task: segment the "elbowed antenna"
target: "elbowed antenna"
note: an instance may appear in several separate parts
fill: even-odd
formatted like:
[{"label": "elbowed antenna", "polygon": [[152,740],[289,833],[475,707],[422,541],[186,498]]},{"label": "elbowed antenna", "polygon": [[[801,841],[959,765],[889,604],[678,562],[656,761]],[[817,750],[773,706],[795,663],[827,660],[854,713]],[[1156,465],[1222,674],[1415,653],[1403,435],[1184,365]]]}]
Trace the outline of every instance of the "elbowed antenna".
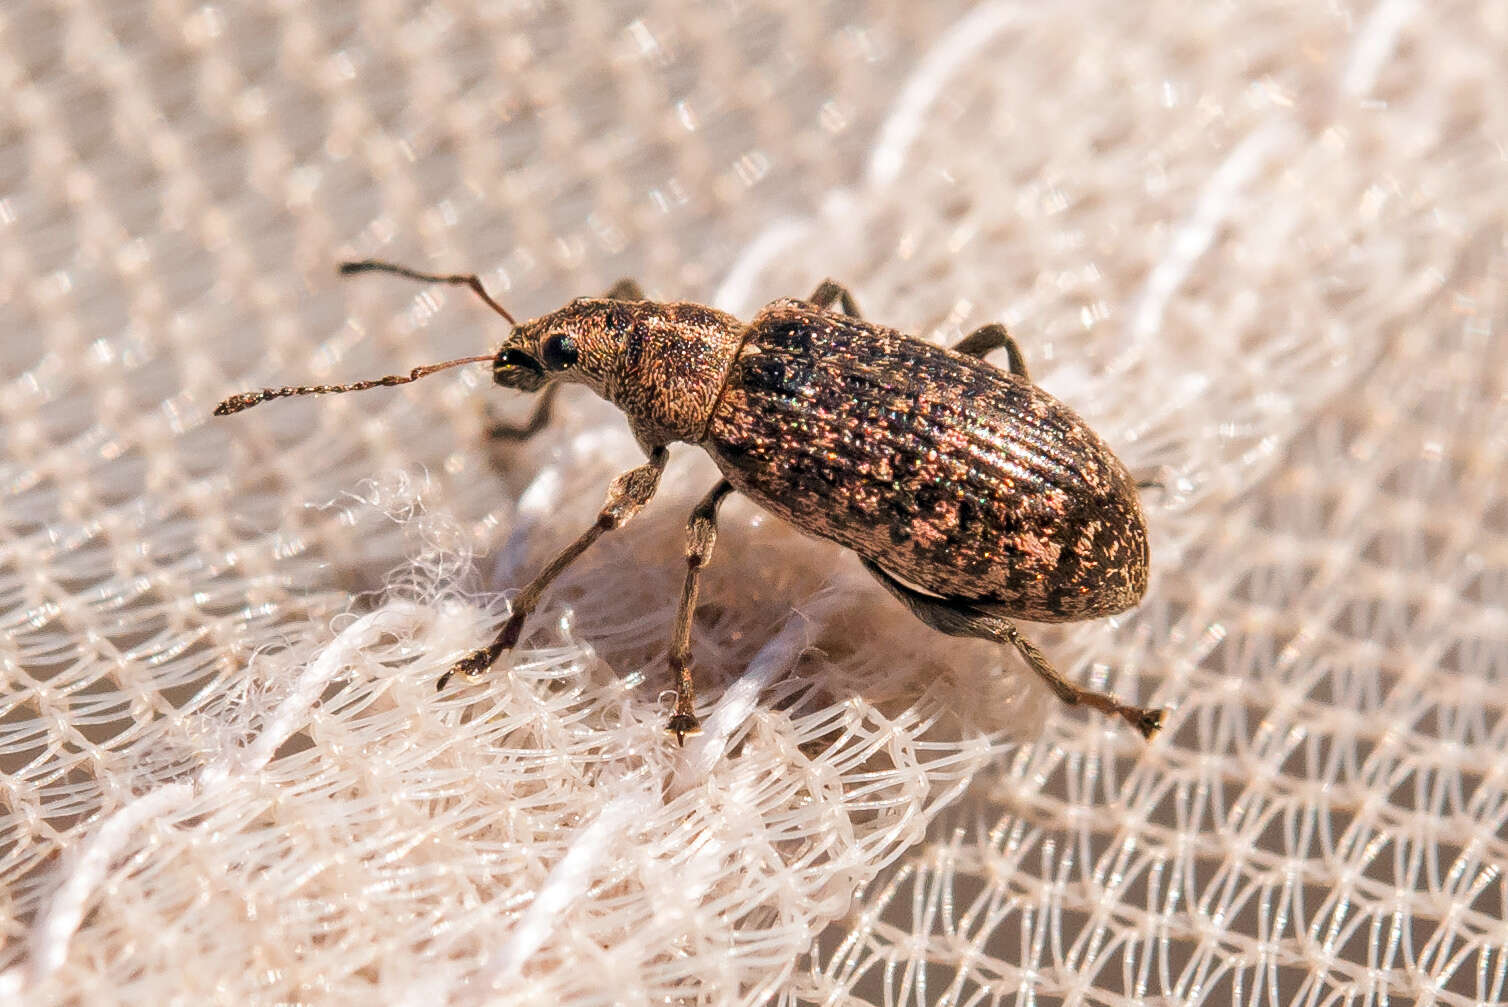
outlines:
[{"label": "elbowed antenna", "polygon": [[324,385],[272,387],[236,394],[222,401],[213,411],[216,416],[230,415],[275,398],[315,394],[339,393],[364,390],[375,387],[405,384],[439,371],[463,364],[494,361],[494,356],[490,354],[460,358],[440,363],[416,367],[407,375],[391,375],[339,385]]},{"label": "elbowed antenna", "polygon": [[[415,368],[407,376],[396,375],[339,385],[320,385],[271,387],[234,395],[222,401],[213,412],[217,416],[231,415],[275,398],[315,394],[340,393],[408,383],[435,372],[463,364],[494,361],[493,355],[467,357]],[[509,312],[489,295],[476,274],[429,274],[379,260],[364,260],[341,263],[338,268],[341,275],[350,275],[362,272],[385,272],[420,281],[468,286],[493,310],[514,326],[518,324]]]},{"label": "elbowed antenna", "polygon": [[339,264],[339,271],[343,276],[369,271],[390,273],[419,281],[468,286],[490,307],[514,326],[518,324],[511,314],[487,293],[476,274],[429,274],[395,264],[377,260],[363,260]]}]

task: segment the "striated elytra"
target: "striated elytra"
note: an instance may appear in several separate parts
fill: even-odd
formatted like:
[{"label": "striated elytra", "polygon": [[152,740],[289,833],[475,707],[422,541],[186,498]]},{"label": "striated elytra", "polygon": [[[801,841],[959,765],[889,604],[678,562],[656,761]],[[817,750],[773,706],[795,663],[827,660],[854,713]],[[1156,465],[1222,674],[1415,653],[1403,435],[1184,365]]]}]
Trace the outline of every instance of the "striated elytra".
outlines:
[{"label": "striated elytra", "polygon": [[[1018,347],[1002,325],[984,325],[950,350],[863,320],[846,288],[827,280],[806,300],[775,300],[748,323],[701,304],[647,301],[633,281],[623,281],[601,298],[578,298],[557,311],[521,324],[488,295],[476,275],[433,275],[380,261],[343,263],[341,273],[375,271],[469,287],[514,327],[498,353],[419,367],[409,373],[347,384],[269,388],[230,397],[214,411],[225,416],[273,398],[402,384],[456,364],[490,361],[497,385],[542,395],[527,423],[493,428],[493,437],[516,439],[534,434],[547,423],[555,392],[563,381],[584,384],[622,410],[649,461],[615,478],[596,522],[551,561],[514,599],[509,617],[493,642],[456,662],[437,684],[459,672],[476,679],[515,643],[547,586],[601,535],[628,522],[653,496],[673,442],[697,443],[710,455],[724,476],[699,503],[688,522],[686,576],[668,654],[678,696],[667,729],[681,740],[698,729],[688,647],[700,573],[712,554],[719,503],[735,489],[802,531],[855,550],[868,570],[922,621],[947,634],[1012,644],[1063,701],[1122,717],[1150,739],[1162,725],[1163,710],[1132,706],[1067,681],[1009,619],[1060,623],[1114,614],[1135,605],[1146,591],[1148,536],[1134,481],[1109,448],[1074,412],[1032,383]],[[1007,352],[1007,371],[982,359],[995,348]]]}]

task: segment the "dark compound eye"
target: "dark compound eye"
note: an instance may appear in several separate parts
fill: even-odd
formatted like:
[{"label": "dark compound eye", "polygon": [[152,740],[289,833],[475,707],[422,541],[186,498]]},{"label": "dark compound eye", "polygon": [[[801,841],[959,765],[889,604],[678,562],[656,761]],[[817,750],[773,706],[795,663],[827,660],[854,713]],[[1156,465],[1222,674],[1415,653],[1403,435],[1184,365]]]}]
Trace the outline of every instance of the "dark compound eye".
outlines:
[{"label": "dark compound eye", "polygon": [[542,343],[540,352],[544,365],[551,370],[562,370],[575,364],[578,356],[575,340],[568,334],[563,333],[550,336]]}]

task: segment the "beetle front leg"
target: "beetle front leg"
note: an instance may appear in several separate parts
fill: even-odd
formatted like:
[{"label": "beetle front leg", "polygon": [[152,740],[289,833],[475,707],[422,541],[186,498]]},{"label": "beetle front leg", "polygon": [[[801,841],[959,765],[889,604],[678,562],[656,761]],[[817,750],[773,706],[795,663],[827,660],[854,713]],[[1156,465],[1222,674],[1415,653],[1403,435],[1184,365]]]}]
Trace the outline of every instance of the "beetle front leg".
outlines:
[{"label": "beetle front leg", "polygon": [[862,317],[853,296],[847,287],[829,278],[822,281],[806,301],[814,307],[826,311],[836,302],[841,303],[842,312],[856,319]]},{"label": "beetle front leg", "polygon": [[491,422],[487,430],[487,439],[495,441],[522,441],[531,437],[545,427],[550,419],[555,398],[559,388],[559,383],[550,383],[540,393],[540,398],[527,420],[519,424],[496,421]]},{"label": "beetle front leg", "polygon": [[557,577],[605,532],[619,528],[633,518],[653,496],[668,459],[668,449],[661,446],[653,449],[647,463],[618,476],[610,486],[605,503],[594,525],[553,559],[523,590],[513,601],[509,618],[490,646],[474,651],[454,664],[438,681],[437,688],[442,690],[452,675],[461,673],[474,680],[484,672],[506,651],[510,650],[520,638],[524,622],[537,605],[545,589]]},{"label": "beetle front leg", "polygon": [[1024,638],[1010,621],[974,608],[963,602],[928,595],[915,590],[897,580],[870,560],[864,559],[862,564],[894,596],[905,604],[921,621],[950,636],[980,638],[1013,645],[1063,702],[1071,706],[1083,705],[1107,714],[1118,716],[1130,723],[1149,741],[1160,730],[1165,713],[1162,709],[1137,707],[1124,704],[1111,695],[1079,687],[1061,675],[1034,644]]},{"label": "beetle front leg", "polygon": [[1009,372],[1030,382],[1030,378],[1024,358],[1014,338],[1010,336],[1005,326],[998,323],[991,323],[978,328],[953,347],[954,351],[981,359],[988,353],[999,348],[1003,348],[1007,351]]}]

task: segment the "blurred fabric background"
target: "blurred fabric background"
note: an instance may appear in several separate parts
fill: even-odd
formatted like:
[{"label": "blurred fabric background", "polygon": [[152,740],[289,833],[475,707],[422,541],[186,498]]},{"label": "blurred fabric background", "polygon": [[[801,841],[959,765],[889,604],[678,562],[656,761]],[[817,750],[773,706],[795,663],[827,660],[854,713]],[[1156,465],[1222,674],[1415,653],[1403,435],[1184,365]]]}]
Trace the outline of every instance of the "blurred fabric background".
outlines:
[{"label": "blurred fabric background", "polygon": [[[1488,1004],[1508,998],[1508,476],[1508,7],[1501,3],[699,3],[19,1],[0,11],[0,1002],[35,1003]],[[610,478],[642,460],[618,413],[580,390],[564,394],[553,426],[527,444],[490,448],[485,426],[529,409],[475,366],[398,389],[275,403],[229,420],[209,416],[224,395],[264,384],[353,381],[496,347],[507,327],[463,290],[335,274],[336,261],[375,255],[428,270],[473,271],[521,318],[633,275],[657,298],[706,301],[748,317],[765,301],[842,279],[870,318],[945,344],[989,320],[1011,326],[1039,383],[1077,409],[1145,479],[1154,571],[1146,603],[1119,618],[1028,632],[1075,679],[1173,709],[1166,732],[1148,745],[1123,725],[1058,707],[1012,653],[932,633],[866,579],[853,556],[807,539],[733,497],[703,587],[693,643],[707,732],[679,750],[667,736],[666,653],[688,512],[716,475],[699,451],[681,447],[651,507],[561,578],[510,659],[479,684],[434,691],[438,673],[492,633],[512,591],[592,520]]]}]

